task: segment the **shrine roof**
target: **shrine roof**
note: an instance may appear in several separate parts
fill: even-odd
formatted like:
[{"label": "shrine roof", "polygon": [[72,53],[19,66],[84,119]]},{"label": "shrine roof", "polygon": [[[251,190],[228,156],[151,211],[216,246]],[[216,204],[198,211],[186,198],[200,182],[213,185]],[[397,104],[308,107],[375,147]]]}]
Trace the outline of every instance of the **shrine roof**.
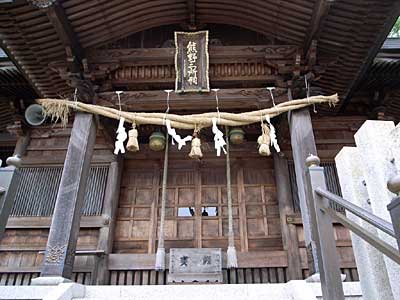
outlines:
[{"label": "shrine roof", "polygon": [[[11,4],[0,4],[0,34],[2,38],[1,45],[18,65],[21,71],[40,95],[44,97],[54,97],[71,93],[72,89],[68,84],[51,66],[57,60],[67,60],[66,51],[76,53],[83,58],[86,50],[106,44],[150,28],[172,24],[189,24],[190,15],[194,13],[197,24],[227,24],[246,28],[278,40],[289,45],[297,45],[306,54],[312,40],[318,41],[318,57],[324,58],[328,57],[331,62],[316,85],[326,94],[339,93],[343,103],[347,103],[356,90],[386,38],[400,11],[400,2],[391,0],[353,1],[330,1],[308,0],[280,1],[201,0],[193,1],[175,0],[139,1],[94,0],[36,1],[15,1]],[[390,40],[383,46],[392,49],[397,42]],[[33,5],[33,3],[50,6],[44,9]],[[188,5],[193,2],[195,6]],[[66,34],[60,35],[60,31]]]}]

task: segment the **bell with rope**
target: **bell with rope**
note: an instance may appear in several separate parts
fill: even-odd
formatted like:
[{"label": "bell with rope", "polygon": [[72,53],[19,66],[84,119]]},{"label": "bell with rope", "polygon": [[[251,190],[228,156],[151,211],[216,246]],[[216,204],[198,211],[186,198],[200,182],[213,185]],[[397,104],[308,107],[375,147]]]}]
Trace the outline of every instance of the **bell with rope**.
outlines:
[{"label": "bell with rope", "polygon": [[154,151],[160,151],[164,149],[165,148],[166,140],[166,139],[163,133],[159,132],[153,132],[150,137],[149,140],[149,148]]},{"label": "bell with rope", "polygon": [[242,128],[237,127],[232,129],[231,129],[229,133],[229,139],[231,143],[231,144],[238,145],[243,143],[244,141],[244,132]]}]

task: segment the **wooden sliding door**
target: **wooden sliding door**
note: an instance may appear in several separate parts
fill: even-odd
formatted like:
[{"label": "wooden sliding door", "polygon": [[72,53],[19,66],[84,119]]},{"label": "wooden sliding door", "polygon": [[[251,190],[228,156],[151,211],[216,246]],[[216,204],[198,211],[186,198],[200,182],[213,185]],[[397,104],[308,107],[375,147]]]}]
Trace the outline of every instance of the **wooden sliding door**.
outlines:
[{"label": "wooden sliding door", "polygon": [[[194,248],[199,247],[217,247],[226,248],[228,241],[228,223],[226,185],[225,156],[205,158],[200,162],[191,160],[182,153],[182,157],[171,157],[168,172],[168,194],[165,227],[166,238],[165,243],[167,250],[172,247]],[[232,182],[233,210],[235,241],[237,250],[241,252],[282,250],[282,242],[280,228],[278,206],[273,171],[273,163],[272,159],[260,157],[242,159],[237,155],[232,155]],[[154,253],[156,249],[160,210],[162,162],[156,159],[139,160],[134,159],[125,161],[115,235],[114,252],[119,253]]]}]

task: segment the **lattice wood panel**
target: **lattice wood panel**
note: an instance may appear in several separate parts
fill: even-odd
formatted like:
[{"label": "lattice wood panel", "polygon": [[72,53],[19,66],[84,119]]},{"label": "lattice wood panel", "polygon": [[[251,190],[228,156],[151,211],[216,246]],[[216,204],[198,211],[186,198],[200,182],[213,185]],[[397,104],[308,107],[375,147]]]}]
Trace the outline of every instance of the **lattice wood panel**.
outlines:
[{"label": "lattice wood panel", "polygon": [[[62,167],[29,167],[21,169],[21,181],[19,186],[11,213],[11,216],[19,217],[24,216],[51,216],[53,212],[55,205],[58,189],[60,183],[62,172]],[[86,188],[84,204],[82,210],[83,215],[89,216],[100,215],[101,213],[108,171],[108,166],[92,166],[90,170]]]},{"label": "lattice wood panel", "polygon": [[[166,248],[175,247],[217,247],[226,248],[228,241],[228,223],[225,160],[221,158],[204,160],[199,164],[190,160],[178,160],[170,159],[170,167],[168,171],[168,179],[165,226]],[[240,251],[282,250],[282,244],[278,205],[277,201],[272,160],[263,158],[237,163],[234,158],[232,164],[232,188],[234,228],[236,248]],[[155,161],[143,161],[139,164],[133,160],[125,164],[115,235],[114,250],[118,253],[154,253],[156,248],[161,202],[161,171]],[[179,216],[179,208],[185,209],[189,207],[193,209],[193,215]],[[205,207],[215,209],[217,216],[201,215]]]},{"label": "lattice wood panel", "polygon": [[[267,268],[249,268],[227,269],[223,269],[223,283],[228,284],[246,284],[269,283],[284,283],[288,281],[287,274],[287,268],[273,267]],[[167,282],[168,270],[162,272],[151,270],[126,270],[122,271],[110,271],[110,285],[165,285]]]}]

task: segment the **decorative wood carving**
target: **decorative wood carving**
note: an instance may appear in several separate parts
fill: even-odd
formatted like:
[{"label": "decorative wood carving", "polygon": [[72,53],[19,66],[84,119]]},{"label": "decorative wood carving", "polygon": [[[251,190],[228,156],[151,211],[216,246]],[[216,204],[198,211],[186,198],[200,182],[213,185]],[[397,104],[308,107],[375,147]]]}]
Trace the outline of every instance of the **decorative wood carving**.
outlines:
[{"label": "decorative wood carving", "polygon": [[48,263],[60,263],[63,256],[65,255],[66,245],[56,245],[54,246],[49,246],[46,252],[45,261]]},{"label": "decorative wood carving", "polygon": [[[270,94],[266,88],[254,89],[221,89],[218,93],[220,108],[223,109],[243,108],[244,106],[250,108],[269,107],[272,103]],[[166,93],[163,91],[126,91],[121,96],[122,109],[127,111],[165,110],[165,101]],[[211,93],[182,94],[171,93],[170,102],[171,109],[186,109],[191,106],[195,105],[197,109],[215,109],[215,96]],[[118,99],[115,92],[106,92],[97,94],[97,104],[109,107],[117,107]],[[276,104],[287,101],[286,89],[280,88],[274,89],[274,96]]]},{"label": "decorative wood carving", "polygon": [[53,5],[57,0],[29,0],[29,2],[30,2],[35,6],[42,9],[45,8],[47,8]]},{"label": "decorative wood carving", "polygon": [[[209,73],[211,82],[218,82],[218,86],[232,82],[259,84],[272,85],[279,87],[287,87],[286,81],[291,79],[293,75],[300,76],[315,69],[321,70],[314,65],[312,60],[307,63],[297,55],[299,50],[297,46],[285,45],[270,45],[266,46],[209,46],[209,53],[210,58]],[[112,87],[127,87],[132,90],[139,85],[144,86],[162,84],[173,84],[175,78],[174,55],[175,48],[154,48],[152,49],[99,49],[91,50],[87,53],[88,61],[91,70],[90,77],[100,86],[106,83],[106,87],[101,87],[102,92]]]}]

